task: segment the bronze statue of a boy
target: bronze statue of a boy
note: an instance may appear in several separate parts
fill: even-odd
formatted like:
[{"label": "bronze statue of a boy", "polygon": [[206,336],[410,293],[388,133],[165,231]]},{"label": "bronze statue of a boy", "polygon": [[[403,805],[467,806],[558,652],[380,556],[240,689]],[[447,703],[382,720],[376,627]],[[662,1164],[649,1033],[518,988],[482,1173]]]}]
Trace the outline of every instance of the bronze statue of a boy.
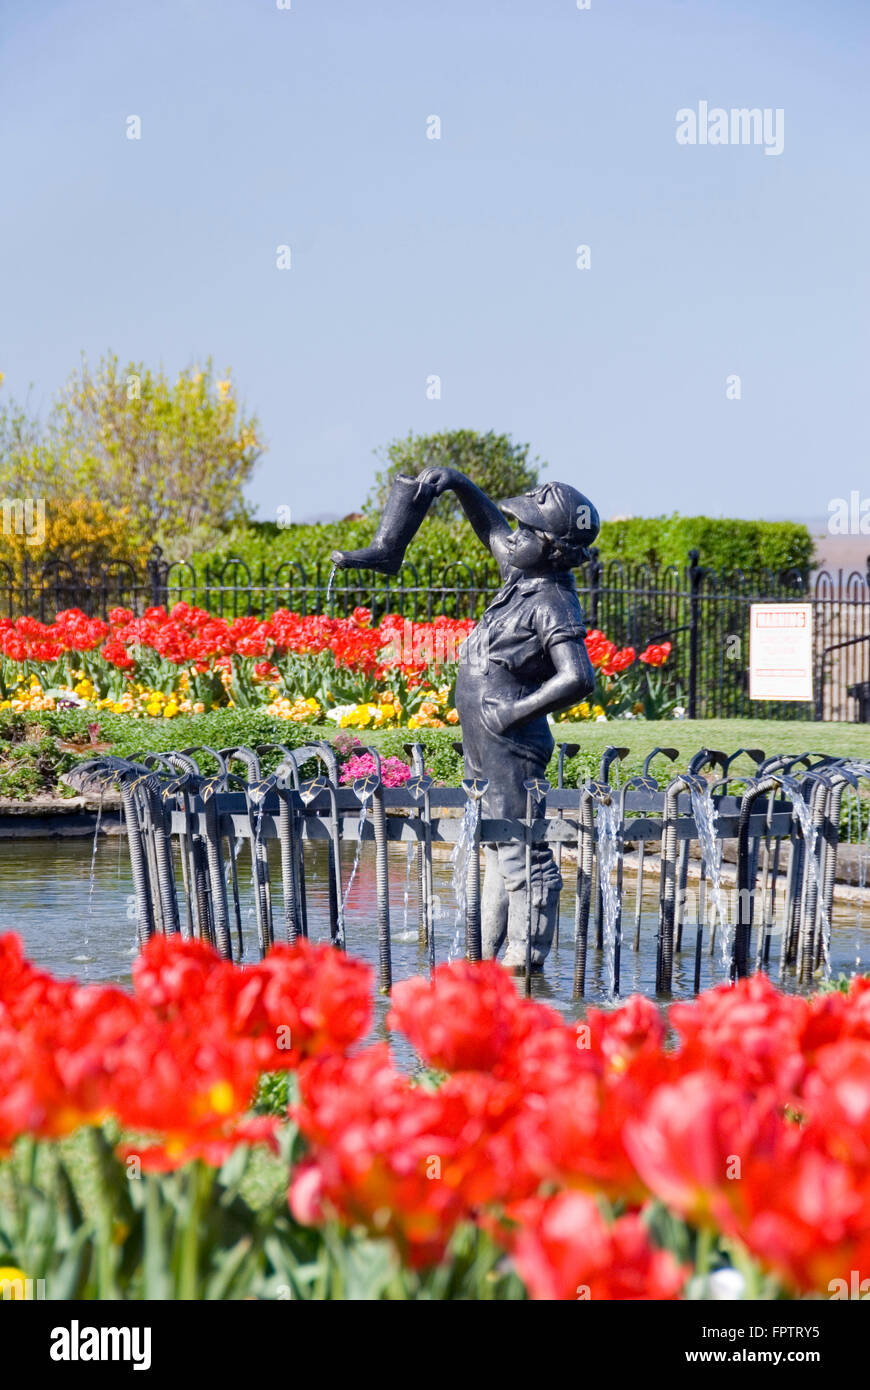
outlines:
[{"label": "bronze statue of a boy", "polygon": [[[372,545],[361,552],[334,552],[332,561],[341,567],[359,566],[397,574],[407,546],[434,498],[452,488],[473,528],[498,563],[503,583],[461,649],[456,692],[467,778],[488,779],[482,813],[491,818],[520,819],[526,817],[526,780],[543,777],[555,745],[547,715],[575,704],[593,689],[594,677],[584,641],[586,632],[571,570],[584,561],[600,527],[597,511],[584,495],[566,483],[545,483],[497,505],[465,475],[449,467],[430,467],[415,478],[402,476],[396,480]],[[495,957],[507,940],[504,964],[517,972],[525,968],[527,915],[524,844],[514,843],[486,847],[482,910],[483,956]],[[532,849],[531,961],[540,970],[551,946],[557,918],[561,878],[549,846],[539,841]],[[518,521],[513,530],[506,516]]]}]

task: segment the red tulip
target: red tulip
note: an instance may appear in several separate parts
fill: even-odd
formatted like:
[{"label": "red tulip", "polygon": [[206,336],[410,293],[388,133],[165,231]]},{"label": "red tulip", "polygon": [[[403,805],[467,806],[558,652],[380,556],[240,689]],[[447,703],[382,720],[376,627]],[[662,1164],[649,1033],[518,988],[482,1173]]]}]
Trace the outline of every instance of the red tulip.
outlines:
[{"label": "red tulip", "polygon": [[516,1268],[535,1300],[672,1300],[678,1298],[689,1271],[680,1267],[669,1252],[654,1247],[640,1218],[629,1214],[608,1225],[593,1198],[578,1192],[567,1192],[548,1199],[535,1198],[515,1205],[507,1213],[518,1225],[517,1232],[509,1242]]}]

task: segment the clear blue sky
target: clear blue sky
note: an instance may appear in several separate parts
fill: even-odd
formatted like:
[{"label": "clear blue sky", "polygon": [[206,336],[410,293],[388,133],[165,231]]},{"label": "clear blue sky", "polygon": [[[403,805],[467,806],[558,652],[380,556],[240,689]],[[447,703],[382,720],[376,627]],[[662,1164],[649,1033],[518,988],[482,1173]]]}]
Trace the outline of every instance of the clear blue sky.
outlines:
[{"label": "clear blue sky", "polygon": [[[509,432],[550,462],[548,475],[580,485],[607,515],[681,510],[749,516],[826,515],[829,498],[868,487],[868,78],[870,7],[866,0],[593,0],[587,12],[569,0],[293,0],[290,12],[260,0],[0,0],[0,145],[2,156],[0,363],[6,392],[45,410],[84,349],[93,362],[107,349],[172,370],[209,355],[232,368],[241,396],[259,414],[269,446],[249,493],[264,518],[289,504],[295,519],[350,511],[363,499],[376,465],[371,450],[399,434],[465,426]],[[678,146],[675,112],[699,105],[784,109],[784,152],[769,157],[760,146]],[[740,374],[743,399],[726,400],[726,376]],[[292,246],[292,270],[276,269],[277,245]],[[576,269],[575,246],[591,246],[591,269]],[[426,378],[441,376],[442,399],[426,400]],[[126,139],[128,115],[141,116],[142,140]],[[441,117],[442,140],[426,139],[427,116]]]}]

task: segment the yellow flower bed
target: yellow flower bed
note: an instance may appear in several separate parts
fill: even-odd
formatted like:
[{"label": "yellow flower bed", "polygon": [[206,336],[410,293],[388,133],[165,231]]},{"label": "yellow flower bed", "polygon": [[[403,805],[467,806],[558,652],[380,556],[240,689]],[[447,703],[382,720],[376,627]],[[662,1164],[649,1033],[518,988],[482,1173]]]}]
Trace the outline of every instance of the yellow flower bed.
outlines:
[{"label": "yellow flower bed", "polygon": [[297,698],[293,700],[286,696],[277,696],[266,707],[266,713],[274,717],[300,723],[317,722],[322,712],[319,702],[313,698]]},{"label": "yellow flower bed", "polygon": [[[179,714],[205,712],[205,705],[201,702],[192,702],[181,688],[168,694],[137,685],[135,692],[129,691],[118,700],[110,698],[99,699],[91,682],[84,677],[73,686],[61,685],[58,689],[76,696],[79,702],[98,710],[129,714],[133,717],[172,718]],[[0,702],[0,710],[10,710],[14,712],[39,711],[55,711],[64,696],[46,695],[36,676],[31,676],[29,683],[16,688],[11,697]]]},{"label": "yellow flower bed", "polygon": [[[99,698],[96,688],[83,671],[72,672],[74,685],[58,685],[55,694],[47,695],[35,675],[14,690],[9,698],[0,701],[0,709],[16,712],[57,710],[67,691],[77,705],[117,714],[127,714],[134,718],[171,719],[181,714],[205,713],[205,703],[190,700],[188,675],[183,671],[176,688],[168,693],[136,683],[119,698]],[[406,728],[410,730],[425,728],[442,729],[459,723],[458,711],[448,705],[449,689],[445,687],[421,703],[416,712],[405,720],[402,704],[392,692],[384,692],[375,703],[363,703],[343,708],[337,726],[349,729]],[[298,723],[319,723],[327,712],[314,697],[291,697],[280,693],[276,686],[269,690],[270,700],[264,711],[272,717]],[[224,704],[212,703],[211,709],[234,708],[233,700]],[[229,694],[232,678],[224,672],[222,681]]]},{"label": "yellow flower bed", "polygon": [[599,704],[590,705],[588,701],[583,701],[556,716],[558,722],[590,720],[595,720],[605,715],[604,708]]},{"label": "yellow flower bed", "polygon": [[411,729],[428,728],[444,728],[448,725],[456,725],[459,721],[459,716],[456,709],[448,706],[449,694],[449,687],[444,687],[432,695],[430,699],[423,701],[417,711],[408,721],[407,727]]},{"label": "yellow flower bed", "polygon": [[338,725],[342,728],[365,728],[400,727],[401,715],[401,706],[391,700],[384,700],[377,704],[359,704],[352,707],[350,711],[342,715]]}]

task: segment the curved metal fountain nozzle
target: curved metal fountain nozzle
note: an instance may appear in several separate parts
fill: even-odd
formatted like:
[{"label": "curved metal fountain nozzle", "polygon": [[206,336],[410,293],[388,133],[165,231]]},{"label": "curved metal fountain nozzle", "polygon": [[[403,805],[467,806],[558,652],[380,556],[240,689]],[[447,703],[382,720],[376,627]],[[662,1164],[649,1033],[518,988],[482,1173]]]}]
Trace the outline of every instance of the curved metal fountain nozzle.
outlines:
[{"label": "curved metal fountain nozzle", "polygon": [[690,775],[697,775],[707,766],[718,765],[722,768],[723,774],[727,772],[727,765],[728,757],[723,751],[702,748],[689,760],[688,771]]},{"label": "curved metal fountain nozzle", "polygon": [[253,749],[241,745],[224,748],[219,752],[209,749],[198,749],[186,751],[204,751],[211,752],[222,763],[224,770],[228,770],[233,761],[240,761],[245,765],[249,780],[260,778],[261,774],[260,761]]},{"label": "curved metal fountain nozzle", "polygon": [[766,773],[772,773],[781,769],[787,769],[793,762],[797,760],[797,755],[778,755],[774,754],[766,757],[759,765],[757,771],[757,775],[763,775]]},{"label": "curved metal fountain nozzle", "polygon": [[816,778],[830,787],[843,787],[847,785],[858,790],[860,775],[847,765],[836,763],[819,769],[816,773],[807,774]]},{"label": "curved metal fountain nozzle", "polygon": [[197,782],[192,773],[184,772],[179,776],[172,779],[162,787],[162,800],[167,801],[187,790],[196,790]]},{"label": "curved metal fountain nozzle", "polygon": [[601,760],[599,770],[599,780],[606,784],[609,782],[609,774],[612,764],[616,761],[620,761],[630,754],[630,749],[627,747],[608,746],[604,751]]},{"label": "curved metal fountain nozzle", "polygon": [[290,784],[295,788],[299,787],[301,781],[297,759],[294,751],[288,750],[283,761],[276,769],[274,774],[277,786],[283,790]]},{"label": "curved metal fountain nozzle", "polygon": [[369,753],[372,757],[375,765],[375,770],[367,775],[355,779],[353,783],[353,791],[363,803],[367,802],[374,794],[382,788],[381,763],[381,757],[378,750],[370,746],[363,746],[363,752]]},{"label": "curved metal fountain nozzle", "polygon": [[581,798],[598,804],[607,805],[611,803],[614,789],[607,782],[594,779],[578,784],[581,792]]},{"label": "curved metal fountain nozzle", "polygon": [[[321,740],[314,744],[306,745],[299,749],[295,750],[295,762],[300,765],[315,756],[324,765],[328,779],[334,785],[338,785],[338,762],[335,750],[327,741]],[[278,747],[285,754],[290,751],[282,745],[258,745],[257,752],[263,752],[268,747]]]},{"label": "curved metal fountain nozzle", "polygon": [[683,791],[694,792],[702,794],[706,788],[706,784],[703,778],[692,772],[684,772],[676,775],[668,784],[665,790],[667,795]]},{"label": "curved metal fountain nozzle", "polygon": [[259,807],[263,805],[270,792],[278,787],[278,779],[276,774],[272,774],[256,783],[249,783],[247,789],[250,800],[253,804]]},{"label": "curved metal fountain nozzle", "polygon": [[323,776],[321,775],[301,783],[298,789],[299,795],[304,805],[308,805],[321,794],[330,790],[330,782]]},{"label": "curved metal fountain nozzle", "polygon": [[62,779],[77,789],[86,790],[92,785],[103,788],[108,786],[133,787],[145,785],[151,790],[159,790],[160,784],[156,770],[138,761],[111,756],[91,761],[70,770]]},{"label": "curved metal fountain nozzle", "polygon": [[284,756],[283,761],[278,767],[275,774],[281,787],[286,786],[288,775],[292,778],[294,787],[299,788],[301,784],[299,767],[312,759],[317,758],[326,768],[328,780],[333,786],[338,786],[338,764],[334,749],[328,743],[321,741],[316,744],[302,745],[292,750],[281,744],[257,745],[257,754],[278,749]]},{"label": "curved metal fountain nozzle", "polygon": [[364,804],[370,800],[375,793],[381,786],[381,780],[378,774],[372,773],[353,780],[352,789],[359,800]]},{"label": "curved metal fountain nozzle", "polygon": [[[479,801],[485,794],[489,784],[489,780],[485,778],[471,778],[462,780],[461,785],[467,796],[474,801]],[[544,784],[548,790],[550,784]]]},{"label": "curved metal fountain nozzle", "polygon": [[422,776],[425,771],[425,756],[423,746],[418,742],[403,744],[403,749],[407,756],[411,757],[411,765],[415,775]]},{"label": "curved metal fountain nozzle", "polygon": [[82,793],[94,786],[101,788],[112,785],[117,785],[121,779],[130,775],[137,769],[137,765],[128,760],[113,756],[106,756],[76,765],[60,777],[65,784]]},{"label": "curved metal fountain nozzle", "polygon": [[639,790],[653,795],[659,792],[659,783],[657,779],[649,775],[636,775],[627,779],[622,785],[620,791],[622,804],[624,805],[626,793],[631,790]]},{"label": "curved metal fountain nozzle", "polygon": [[181,752],[172,751],[162,755],[170,766],[176,767],[195,775],[199,775],[199,770],[198,766],[193,758]]},{"label": "curved metal fountain nozzle", "polygon": [[319,755],[327,770],[327,776],[334,786],[338,784],[338,762],[335,750],[331,744],[325,740],[321,740],[315,745],[319,751]]},{"label": "curved metal fountain nozzle", "polygon": [[406,789],[415,800],[420,800],[431,788],[434,784],[434,780],[429,774],[422,774],[410,778],[406,784]]},{"label": "curved metal fountain nozzle", "polygon": [[[315,758],[320,759],[321,755],[314,746],[305,745],[292,750],[282,747],[284,754],[284,759],[275,770],[274,775],[279,786],[284,789],[289,783],[298,791],[303,783],[300,771],[300,766]],[[337,783],[337,776],[332,780]]]},{"label": "curved metal fountain nozzle", "polygon": [[667,758],[672,762],[678,758],[679,754],[679,750],[672,747],[655,746],[647,755],[644,760],[643,767],[643,775],[648,777],[650,767],[653,760],[656,756],[663,756]]},{"label": "curved metal fountain nozzle", "polygon": [[163,797],[166,799],[185,790],[197,791],[201,781],[200,769],[193,758],[179,752],[172,751],[147,755],[159,761],[166,767],[176,772],[180,771],[181,776],[170,780],[163,789]]}]

